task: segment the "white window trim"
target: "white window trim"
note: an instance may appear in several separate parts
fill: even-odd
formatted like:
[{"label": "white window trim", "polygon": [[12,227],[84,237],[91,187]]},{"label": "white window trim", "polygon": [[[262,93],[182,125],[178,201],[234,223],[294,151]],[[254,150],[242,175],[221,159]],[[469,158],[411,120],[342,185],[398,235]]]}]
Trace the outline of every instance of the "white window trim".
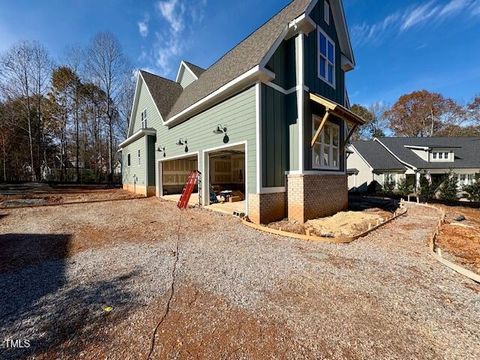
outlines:
[{"label": "white window trim", "polygon": [[147,109],[145,108],[141,113],[141,127],[142,129],[146,129],[148,124],[147,123]]},{"label": "white window trim", "polygon": [[[336,89],[336,61],[337,63],[336,54],[336,44],[321,28],[317,26],[317,55],[316,53],[317,59],[317,77],[323,81],[334,89]],[[326,48],[327,55],[326,62],[326,70],[325,77],[321,76],[320,69],[320,56],[324,57],[323,56],[320,51],[320,34],[322,34],[326,39],[332,43],[333,47],[334,56],[333,71],[332,77],[333,83],[328,82],[328,64],[331,64],[328,58],[328,42]]]},{"label": "white window trim", "polygon": [[324,0],[324,20],[326,24],[330,25],[330,6],[328,2],[329,1]]},{"label": "white window trim", "polygon": [[[312,158],[312,169],[319,170],[333,170],[340,171],[340,143],[341,137],[340,130],[340,126],[331,122],[327,121],[325,124],[323,129],[315,144],[320,144],[321,148],[321,159],[323,154],[323,144],[321,140],[324,135],[324,131],[327,126],[334,127],[338,129],[338,133],[339,139],[338,146],[335,147],[332,142],[331,148],[337,148],[337,162],[338,166],[328,166],[316,165],[314,161],[314,150],[313,146],[311,150]],[[314,134],[316,130],[315,129],[315,122],[317,119],[321,123],[322,118],[316,115],[312,115],[312,134]],[[331,154],[329,152],[329,159],[331,155],[332,158],[328,160],[333,160],[333,150]],[[320,163],[323,161],[320,159]]]}]

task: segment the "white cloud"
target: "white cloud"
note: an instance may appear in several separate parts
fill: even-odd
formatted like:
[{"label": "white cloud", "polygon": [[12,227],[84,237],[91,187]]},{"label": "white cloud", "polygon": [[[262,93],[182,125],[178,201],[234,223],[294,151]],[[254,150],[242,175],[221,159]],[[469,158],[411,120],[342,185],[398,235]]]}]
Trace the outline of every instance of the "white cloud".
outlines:
[{"label": "white cloud", "polygon": [[145,38],[146,37],[148,36],[149,30],[149,16],[150,15],[146,14],[143,20],[138,22],[138,27],[140,35]]},{"label": "white cloud", "polygon": [[361,45],[368,42],[379,43],[387,37],[393,34],[401,33],[426,24],[435,24],[439,22],[458,15],[476,15],[476,11],[480,16],[480,0],[450,0],[446,2],[441,2],[438,0],[430,0],[430,1],[412,6],[402,11],[396,12],[386,17],[381,21],[374,24],[363,23],[352,27],[352,35],[356,44]]},{"label": "white cloud", "polygon": [[[190,37],[194,36],[193,27],[202,22],[204,10],[207,4],[207,0],[162,0],[155,3],[155,10],[162,23],[159,27],[159,31],[155,32],[155,40],[153,44],[152,55],[153,60],[150,65],[156,68],[158,73],[164,76],[173,75],[181,59],[180,58],[185,49]],[[187,7],[189,11],[186,11]]]}]

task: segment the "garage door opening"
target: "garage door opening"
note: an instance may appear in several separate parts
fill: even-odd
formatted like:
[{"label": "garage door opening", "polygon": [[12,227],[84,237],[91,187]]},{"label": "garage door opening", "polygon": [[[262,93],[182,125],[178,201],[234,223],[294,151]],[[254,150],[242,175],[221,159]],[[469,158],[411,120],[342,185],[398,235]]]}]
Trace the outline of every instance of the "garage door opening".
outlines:
[{"label": "garage door opening", "polygon": [[[197,156],[183,158],[163,161],[160,164],[161,190],[161,195],[164,199],[178,202],[185,184],[191,171],[198,170],[198,160]],[[199,204],[198,184],[194,189],[189,202],[189,205],[194,205]]]},{"label": "garage door opening", "polygon": [[230,214],[239,214],[246,213],[246,200],[245,151],[245,145],[241,145],[225,148],[207,153],[206,160],[208,163],[208,169],[206,178],[208,182],[208,199],[205,199],[209,209]]}]

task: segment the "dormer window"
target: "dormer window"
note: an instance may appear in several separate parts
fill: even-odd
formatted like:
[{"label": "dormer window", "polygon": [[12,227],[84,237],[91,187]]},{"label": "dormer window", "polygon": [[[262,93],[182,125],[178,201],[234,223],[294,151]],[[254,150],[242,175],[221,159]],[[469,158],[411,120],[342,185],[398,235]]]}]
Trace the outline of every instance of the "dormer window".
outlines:
[{"label": "dormer window", "polygon": [[335,89],[335,44],[328,35],[326,35],[319,27],[317,31],[318,37],[318,47],[319,51],[318,58],[318,77],[327,83]]},{"label": "dormer window", "polygon": [[141,114],[141,123],[142,129],[146,129],[147,127],[147,109],[145,109]]},{"label": "dormer window", "polygon": [[329,25],[330,23],[330,6],[328,2],[329,1],[324,0],[324,19],[325,23]]},{"label": "dormer window", "polygon": [[441,150],[433,150],[431,153],[431,161],[441,161],[445,162],[454,161],[454,153],[449,151]]}]

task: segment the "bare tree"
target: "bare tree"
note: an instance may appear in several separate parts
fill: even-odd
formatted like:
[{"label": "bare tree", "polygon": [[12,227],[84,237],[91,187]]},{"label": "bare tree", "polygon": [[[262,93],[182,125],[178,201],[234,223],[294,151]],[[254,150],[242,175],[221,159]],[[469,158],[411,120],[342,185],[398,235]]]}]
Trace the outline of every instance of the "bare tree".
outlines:
[{"label": "bare tree", "polygon": [[118,104],[122,92],[121,90],[124,79],[129,70],[128,62],[122,51],[120,44],[113,34],[107,32],[97,34],[93,39],[88,49],[87,72],[91,79],[105,94],[107,101],[105,112],[108,130],[108,157],[109,167],[108,176],[109,182],[113,182],[114,160],[113,150],[114,130],[115,121],[118,120],[117,111],[114,104]]}]

